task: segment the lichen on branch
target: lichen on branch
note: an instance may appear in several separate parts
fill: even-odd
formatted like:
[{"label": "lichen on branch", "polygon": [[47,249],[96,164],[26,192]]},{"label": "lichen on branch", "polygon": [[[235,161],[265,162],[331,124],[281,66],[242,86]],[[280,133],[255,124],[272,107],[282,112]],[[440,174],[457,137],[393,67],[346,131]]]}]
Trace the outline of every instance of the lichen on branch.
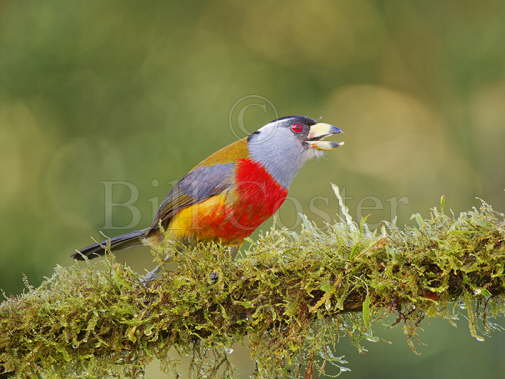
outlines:
[{"label": "lichen on branch", "polygon": [[387,222],[380,230],[370,231],[365,222],[354,223],[345,211],[342,220],[320,228],[305,218],[299,232],[275,228],[263,234],[238,258],[232,261],[226,248],[211,243],[181,250],[167,244],[158,256],[174,251],[175,269],[163,272],[148,287],[141,283],[141,275],[109,258],[96,270],[94,262],[64,268],[60,267],[37,288],[27,288],[22,295],[5,300],[0,306],[0,365],[19,376],[38,374],[60,377],[105,376],[109,375],[130,376],[141,375],[146,364],[154,358],[160,358],[167,371],[177,371],[180,367],[167,356],[169,350],[193,356],[192,372],[195,377],[232,375],[226,352],[228,347],[247,337],[252,357],[257,363],[256,376],[266,378],[288,376],[314,377],[334,364],[338,370],[346,370],[341,359],[332,354],[340,337],[349,336],[359,348],[361,339],[374,340],[374,323],[392,313],[404,328],[412,348],[417,328],[425,317],[442,317],[452,322],[459,308],[453,304],[465,304],[470,334],[480,340],[491,330],[488,318],[504,313],[505,217],[483,202],[480,206],[456,216],[440,207],[433,209],[427,219],[414,214],[414,226],[398,227]]}]

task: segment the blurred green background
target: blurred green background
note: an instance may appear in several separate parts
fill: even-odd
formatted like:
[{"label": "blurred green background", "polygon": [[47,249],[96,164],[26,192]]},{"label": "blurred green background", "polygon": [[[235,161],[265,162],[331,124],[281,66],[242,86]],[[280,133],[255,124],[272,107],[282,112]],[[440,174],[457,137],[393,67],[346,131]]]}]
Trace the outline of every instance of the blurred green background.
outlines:
[{"label": "blurred green background", "polygon": [[[498,210],[505,210],[505,48],[505,3],[501,1],[377,1],[355,0],[331,1],[257,1],[249,5],[234,0],[209,2],[187,1],[6,1],[0,1],[0,288],[10,295],[22,290],[22,273],[36,285],[58,264],[71,265],[69,253],[99,237],[99,229],[108,235],[121,234],[132,220],[131,211],[117,207],[112,212],[112,228],[106,226],[105,182],[123,181],[138,189],[139,227],[149,224],[154,209],[176,179],[210,153],[281,115],[304,114],[343,127],[346,146],[307,165],[292,186],[291,199],[281,209],[279,222],[296,229],[296,212],[301,211],[320,223],[335,215],[337,204],[330,192],[330,181],[342,187],[354,217],[369,215],[371,224],[394,217],[405,224],[413,211],[425,213],[445,193],[450,207],[459,212],[477,204],[476,195],[488,201]],[[347,355],[352,371],[346,378],[505,378],[505,335],[499,334],[482,344],[471,339],[462,318],[458,330],[441,321],[427,321],[421,356],[413,355],[406,346],[400,328],[376,331],[394,344],[370,344],[367,356],[360,355],[345,341],[337,353]],[[126,185],[114,185],[113,200],[124,203],[132,194]],[[146,250],[137,250],[134,257],[147,267],[150,258]],[[236,352],[236,362],[248,367],[246,354]],[[156,368],[150,368],[146,377],[161,377]]]}]

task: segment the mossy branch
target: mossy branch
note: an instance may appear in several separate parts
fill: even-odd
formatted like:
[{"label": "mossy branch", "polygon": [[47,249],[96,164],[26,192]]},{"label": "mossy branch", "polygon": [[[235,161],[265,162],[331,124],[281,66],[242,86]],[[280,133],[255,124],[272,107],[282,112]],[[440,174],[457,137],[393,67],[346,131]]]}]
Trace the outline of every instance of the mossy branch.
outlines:
[{"label": "mossy branch", "polygon": [[373,323],[391,313],[405,326],[410,343],[423,317],[443,317],[452,321],[460,310],[459,303],[465,304],[471,336],[479,339],[490,330],[489,316],[504,312],[505,228],[504,216],[483,202],[480,207],[456,216],[444,213],[443,206],[432,211],[429,217],[413,216],[416,225],[402,228],[387,224],[380,230],[371,233],[364,222],[356,224],[344,213],[343,221],[319,229],[305,218],[300,233],[273,229],[259,238],[240,259],[232,260],[225,248],[214,245],[204,245],[182,251],[174,256],[176,269],[162,273],[150,286],[142,286],[139,274],[111,260],[105,260],[103,269],[97,271],[93,262],[67,268],[57,267],[53,276],[37,288],[28,288],[23,295],[5,300],[0,306],[0,361],[7,371],[13,371],[20,376],[42,373],[62,377],[92,375],[96,376],[141,374],[145,364],[155,357],[162,360],[168,370],[177,370],[177,364],[166,357],[170,349],[193,355],[194,376],[228,375],[227,348],[247,335],[259,378],[285,375],[312,377],[332,363],[345,370],[328,346],[335,343],[341,335],[351,336],[358,346],[362,338],[374,340]]}]

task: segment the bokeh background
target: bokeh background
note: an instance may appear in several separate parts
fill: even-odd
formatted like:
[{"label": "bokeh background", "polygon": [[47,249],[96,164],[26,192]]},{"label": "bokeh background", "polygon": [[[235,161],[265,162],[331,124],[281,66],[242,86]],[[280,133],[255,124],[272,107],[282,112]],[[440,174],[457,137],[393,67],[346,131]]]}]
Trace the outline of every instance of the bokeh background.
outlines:
[{"label": "bokeh background", "polygon": [[[371,224],[397,216],[400,223],[408,223],[411,212],[427,213],[443,193],[455,212],[477,205],[476,196],[489,201],[497,210],[505,210],[505,48],[505,4],[502,0],[478,1],[331,0],[313,1],[256,1],[250,4],[232,0],[200,2],[108,0],[66,1],[4,1],[0,3],[0,287],[9,295],[23,290],[22,275],[35,285],[52,272],[53,265],[71,265],[69,253],[99,237],[99,229],[108,235],[119,234],[133,219],[127,208],[113,208],[111,228],[106,225],[105,182],[124,181],[138,190],[139,227],[149,224],[155,207],[174,181],[205,156],[278,116],[302,113],[343,127],[346,146],[317,161],[308,163],[295,182],[288,201],[281,210],[279,222],[296,229],[296,212],[301,211],[319,223],[335,216],[337,204],[330,191],[330,181],[341,186],[354,217],[369,215]],[[426,321],[419,357],[408,350],[400,328],[376,330],[394,344],[370,344],[368,354],[360,356],[348,342],[340,343],[338,354],[346,354],[351,370],[344,378],[505,378],[505,334],[498,334],[483,343],[472,340],[462,318],[458,330],[441,321]],[[132,193],[126,185],[115,185],[113,193],[114,202],[128,201]],[[247,377],[247,353],[237,351],[235,361],[243,367],[238,376]],[[150,259],[145,249],[131,253],[147,267]],[[162,377],[154,365],[147,373],[148,378]]]}]

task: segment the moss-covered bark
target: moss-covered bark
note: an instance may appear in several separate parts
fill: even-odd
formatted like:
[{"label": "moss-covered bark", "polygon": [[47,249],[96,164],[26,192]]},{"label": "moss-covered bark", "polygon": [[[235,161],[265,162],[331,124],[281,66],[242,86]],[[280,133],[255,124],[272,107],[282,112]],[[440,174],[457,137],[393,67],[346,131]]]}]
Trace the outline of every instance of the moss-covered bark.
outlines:
[{"label": "moss-covered bark", "polygon": [[[373,322],[389,313],[395,314],[409,336],[414,336],[417,327],[424,317],[443,317],[451,320],[459,307],[451,306],[456,302],[465,303],[470,333],[479,340],[488,330],[487,317],[504,311],[505,225],[503,216],[484,203],[480,208],[454,216],[435,208],[427,219],[414,215],[416,226],[400,228],[388,224],[380,231],[370,232],[364,223],[356,224],[347,219],[321,229],[305,220],[301,231],[270,230],[252,245],[242,258],[231,260],[225,248],[209,245],[186,249],[173,257],[178,266],[174,271],[162,273],[148,288],[142,285],[138,274],[111,260],[105,261],[102,270],[94,270],[94,262],[78,267],[56,268],[54,275],[37,288],[28,288],[23,295],[4,301],[0,306],[0,359],[6,370],[14,370],[19,376],[42,373],[66,377],[86,374],[101,376],[112,374],[127,375],[141,374],[145,364],[154,357],[166,360],[167,351],[171,348],[194,355],[195,376],[227,373],[226,348],[246,336],[261,377],[315,375],[330,363],[340,364],[328,347],[342,336],[351,336],[359,347],[360,338],[373,339]],[[177,370],[176,364],[166,361],[167,369]]]}]

